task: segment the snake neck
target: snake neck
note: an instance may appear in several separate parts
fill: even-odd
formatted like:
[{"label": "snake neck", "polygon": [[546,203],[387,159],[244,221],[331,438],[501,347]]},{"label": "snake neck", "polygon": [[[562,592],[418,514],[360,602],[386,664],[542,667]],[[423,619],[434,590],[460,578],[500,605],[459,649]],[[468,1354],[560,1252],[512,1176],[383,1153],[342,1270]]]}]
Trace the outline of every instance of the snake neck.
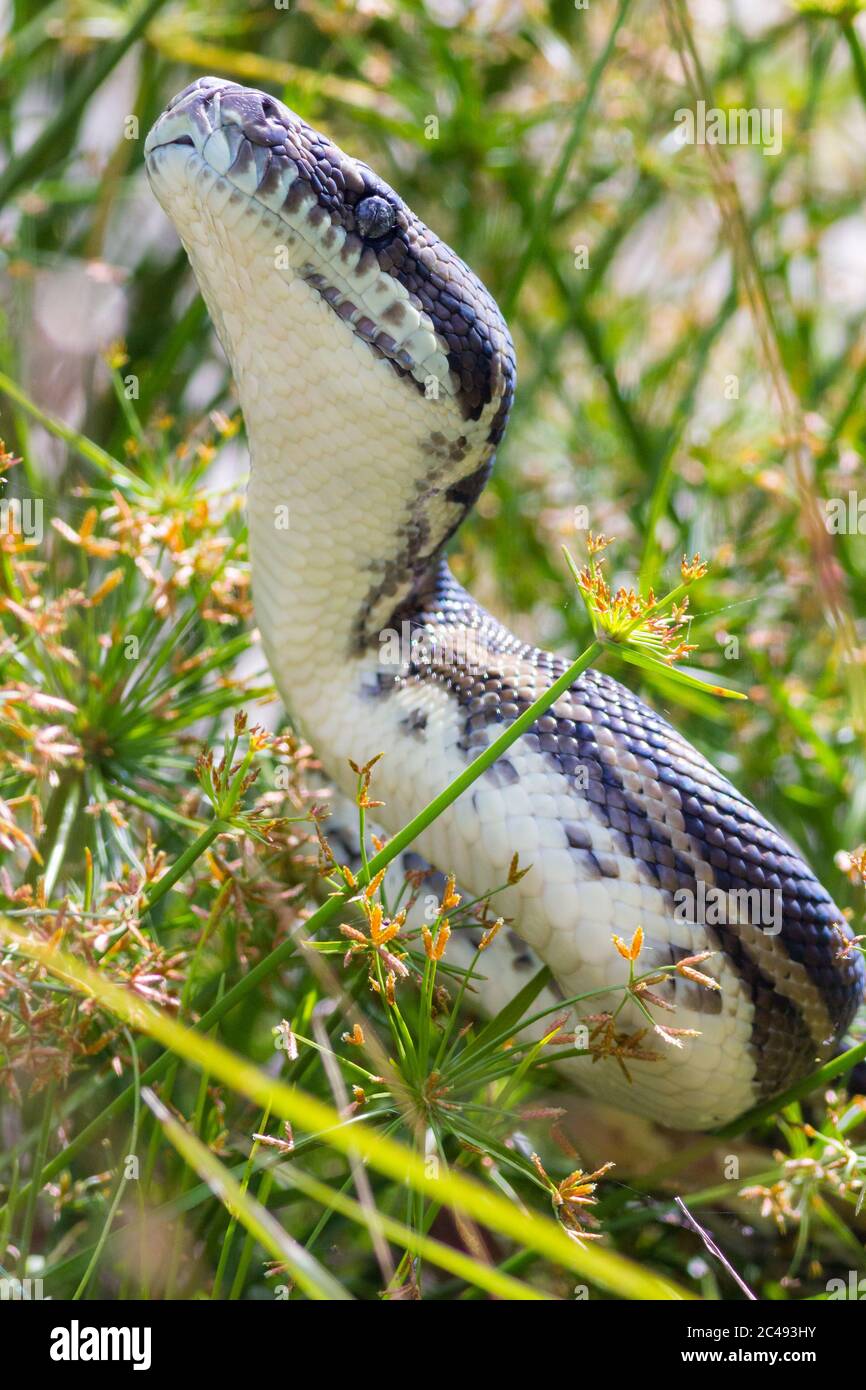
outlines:
[{"label": "snake neck", "polygon": [[[266,409],[248,381],[244,363],[234,361],[249,436],[252,464],[248,498],[253,592],[266,653],[280,691],[293,715],[304,725],[306,704],[320,697],[323,681],[338,689],[350,681],[353,667],[376,669],[381,662],[393,663],[394,641],[401,642],[432,579],[443,564],[443,549],[473,504],[490,471],[494,457],[490,446],[472,448],[462,427],[450,437],[430,427],[422,406],[386,423],[385,413],[370,421],[370,400],[365,411],[366,438],[361,435],[352,406],[363,410],[362,402],[326,401],[318,408],[318,429],[287,439],[274,420],[275,395],[269,396]],[[322,438],[349,438],[351,470],[336,444],[323,453]],[[291,380],[276,387],[276,401],[285,390],[285,418],[291,418]]]}]

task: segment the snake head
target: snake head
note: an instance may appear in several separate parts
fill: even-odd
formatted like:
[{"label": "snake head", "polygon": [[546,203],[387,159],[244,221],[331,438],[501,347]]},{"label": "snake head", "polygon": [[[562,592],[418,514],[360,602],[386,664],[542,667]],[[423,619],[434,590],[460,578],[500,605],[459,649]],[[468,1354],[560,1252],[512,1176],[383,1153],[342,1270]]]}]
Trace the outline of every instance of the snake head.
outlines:
[{"label": "snake head", "polygon": [[[219,328],[227,328],[218,288],[205,282],[220,251],[234,251],[222,274],[240,271],[240,238],[267,230],[276,272],[299,279],[328,305],[373,357],[385,359],[409,387],[456,406],[462,420],[483,425],[483,442],[495,448],[504,430],[513,393],[515,372],[512,342],[494,299],[458,256],[414,215],[397,193],[366,164],[348,155],[282,103],[266,93],[207,76],[178,93],[151,130],[144,145],[147,169],[155,192],[184,240]],[[220,334],[232,357],[231,331]]]}]

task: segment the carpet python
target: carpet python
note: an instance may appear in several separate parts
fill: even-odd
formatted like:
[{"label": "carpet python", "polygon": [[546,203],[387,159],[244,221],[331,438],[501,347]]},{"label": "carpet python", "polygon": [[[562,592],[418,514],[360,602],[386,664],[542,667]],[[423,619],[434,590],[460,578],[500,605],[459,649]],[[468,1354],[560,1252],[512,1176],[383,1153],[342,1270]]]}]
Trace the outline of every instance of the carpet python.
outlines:
[{"label": "carpet python", "polygon": [[[351,768],[384,751],[374,782],[385,830],[397,831],[568,667],[565,659],[525,644],[479,605],[451,576],[443,550],[484,487],[507,422],[515,385],[514,346],[495,301],[473,273],[366,163],[347,154],[269,94],[206,76],[176,95],[147,137],[145,155],[150,184],[185,247],[237,385],[251,453],[248,516],[256,618],[273,677],[293,719],[342,793],[355,791]],[[715,953],[702,967],[721,987],[712,991],[674,973],[662,988],[677,1008],[673,1024],[699,1033],[673,1046],[648,1035],[654,1059],[629,1062],[630,1082],[613,1057],[569,1063],[578,1085],[605,1100],[678,1128],[712,1128],[775,1095],[831,1053],[864,994],[863,962],[856,951],[844,951],[845,919],[800,856],[746,799],[665,720],[618,682],[592,668],[417,840],[415,852],[476,896],[505,881],[513,853],[532,870],[495,900],[513,924],[512,948],[485,953],[481,1004],[496,1008],[523,983],[539,958],[552,972],[551,1000],[623,986],[629,967],[611,944],[642,926],[646,940],[641,966],[670,966],[706,949]],[[575,1006],[578,1021],[621,999],[620,992]],[[619,1017],[624,1030],[647,1026],[630,1002]]]}]

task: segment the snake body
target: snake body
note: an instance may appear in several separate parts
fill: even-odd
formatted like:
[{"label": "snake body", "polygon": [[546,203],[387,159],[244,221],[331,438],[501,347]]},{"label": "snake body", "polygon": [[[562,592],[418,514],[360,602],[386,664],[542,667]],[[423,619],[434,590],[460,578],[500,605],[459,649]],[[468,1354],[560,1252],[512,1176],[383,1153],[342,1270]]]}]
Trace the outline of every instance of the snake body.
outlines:
[{"label": "snake body", "polygon": [[[292,716],[344,793],[355,790],[351,767],[385,751],[375,776],[385,830],[397,831],[567,667],[564,659],[524,644],[478,604],[451,576],[442,551],[487,480],[507,420],[515,383],[514,350],[499,310],[483,284],[366,164],[346,154],[274,98],[232,83],[205,77],[176,96],[147,137],[149,180],[185,247],[236,380],[253,461],[248,501],[255,613],[271,671]],[[830,1054],[864,994],[863,967],[856,951],[844,950],[845,920],[806,864],[754,807],[662,718],[616,681],[591,669],[418,839],[417,851],[474,896],[504,882],[513,853],[532,870],[496,900],[527,950],[498,967],[494,949],[484,957],[490,1003],[512,992],[533,952],[549,966],[561,998],[621,986],[629,969],[610,941],[642,926],[647,942],[641,965],[671,965],[706,949],[714,953],[702,968],[721,986],[712,991],[676,974],[660,990],[677,1009],[660,1020],[697,1033],[671,1044],[649,1034],[642,1044],[655,1057],[629,1061],[630,1081],[613,1056],[573,1063],[580,1084],[615,1104],[681,1128],[718,1126],[778,1092]],[[759,890],[781,907],[769,921],[735,911],[719,922],[697,908],[710,888],[728,896]],[[647,1020],[629,1003],[619,1026],[638,1032]],[[576,1008],[582,1018],[612,1002],[596,997]]]}]

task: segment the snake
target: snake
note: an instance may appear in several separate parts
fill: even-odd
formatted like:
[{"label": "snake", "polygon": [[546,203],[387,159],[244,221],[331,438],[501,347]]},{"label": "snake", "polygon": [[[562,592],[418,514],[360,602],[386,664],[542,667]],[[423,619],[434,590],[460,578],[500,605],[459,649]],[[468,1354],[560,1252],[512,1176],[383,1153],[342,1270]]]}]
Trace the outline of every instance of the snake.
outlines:
[{"label": "snake", "polygon": [[[395,834],[568,669],[569,660],[523,642],[458,584],[445,557],[450,541],[483,490],[507,425],[516,383],[515,351],[500,309],[482,282],[381,177],[267,92],[204,76],[176,95],[148,133],[144,154],[150,185],[185,249],[236,385],[251,457],[247,507],[254,615],[270,671],[293,724],[310,743],[339,794],[356,797],[356,767],[380,755],[374,789],[384,832]],[[568,1002],[574,1024],[594,1039],[607,1018],[607,1044],[567,1063],[577,1087],[594,1098],[676,1129],[718,1128],[783,1092],[832,1055],[864,995],[864,967],[845,918],[799,853],[723,775],[650,705],[593,665],[418,837],[412,852],[475,898],[501,886],[498,910],[509,924],[505,949],[485,954],[480,1007],[494,1009],[513,997],[538,961],[550,972],[546,998]],[[627,987],[633,965],[613,946],[643,931],[640,968],[657,971],[656,998],[676,1012],[666,1036],[658,1029],[663,1007],[643,1005]],[[680,965],[704,954],[705,985]],[[513,855],[530,871],[509,883]]]}]

